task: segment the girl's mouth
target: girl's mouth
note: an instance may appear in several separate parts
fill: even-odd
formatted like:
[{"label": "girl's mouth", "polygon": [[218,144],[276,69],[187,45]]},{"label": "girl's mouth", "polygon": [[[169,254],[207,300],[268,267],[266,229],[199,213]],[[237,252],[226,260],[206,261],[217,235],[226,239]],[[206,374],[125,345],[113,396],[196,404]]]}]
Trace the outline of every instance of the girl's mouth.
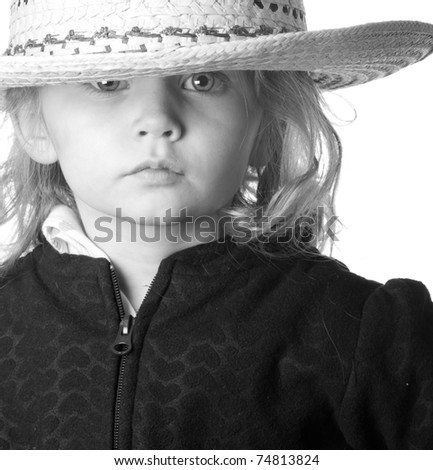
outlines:
[{"label": "girl's mouth", "polygon": [[175,184],[182,176],[183,174],[179,169],[172,164],[162,161],[158,162],[145,162],[136,167],[129,175],[143,182],[147,185],[156,186],[167,185],[167,186]]},{"label": "girl's mouth", "polygon": [[160,160],[147,160],[141,163],[134,168],[132,170],[129,174],[139,174],[144,172],[147,174],[162,174],[173,173],[178,175],[182,175],[183,173],[179,167],[175,162],[165,159]]}]

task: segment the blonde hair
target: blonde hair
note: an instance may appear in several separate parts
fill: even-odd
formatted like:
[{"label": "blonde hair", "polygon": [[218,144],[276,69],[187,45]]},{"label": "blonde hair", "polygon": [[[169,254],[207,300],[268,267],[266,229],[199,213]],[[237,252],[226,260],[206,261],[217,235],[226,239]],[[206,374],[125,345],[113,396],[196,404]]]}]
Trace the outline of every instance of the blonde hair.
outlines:
[{"label": "blonde hair", "polygon": [[[332,240],[324,229],[335,214],[334,205],[335,191],[340,172],[342,151],[338,135],[325,113],[326,105],[319,89],[307,72],[255,71],[252,77],[260,105],[264,111],[259,138],[253,159],[264,164],[251,167],[244,184],[237,193],[233,207],[226,212],[241,221],[245,219],[247,227],[242,227],[249,232],[252,248],[272,255],[267,249],[267,241],[290,241],[292,247],[308,252],[310,247],[323,249],[329,241],[332,249]],[[277,256],[284,254],[284,250],[277,250]]]},{"label": "blonde hair", "polygon": [[[337,134],[324,112],[324,105],[320,91],[309,75],[304,72],[284,72],[257,71],[246,74],[253,85],[259,103],[263,109],[263,117],[252,160],[243,185],[236,194],[232,205],[223,211],[238,222],[229,231],[236,241],[240,227],[249,234],[249,244],[253,249],[268,253],[267,241],[287,236],[288,227],[295,236],[293,240],[299,249],[311,247],[320,247],[324,240],[324,229],[326,222],[334,213],[334,193],[340,170],[341,148]],[[1,167],[0,182],[2,201],[0,225],[14,220],[14,237],[8,251],[8,255],[0,269],[0,273],[6,273],[15,263],[19,257],[41,242],[41,226],[52,208],[58,204],[64,204],[76,210],[74,198],[58,164],[43,165],[32,160],[25,150],[21,140],[15,135],[8,158]],[[19,123],[18,115],[24,109],[30,110],[43,122],[37,88],[8,89],[7,98],[7,113],[14,121],[17,134]],[[301,220],[309,219],[308,230],[304,230]]]},{"label": "blonde hair", "polygon": [[41,241],[41,228],[44,221],[53,207],[57,204],[65,204],[75,209],[75,202],[71,191],[63,176],[62,172],[58,163],[47,165],[40,164],[31,159],[18,136],[19,131],[19,113],[32,113],[36,118],[30,119],[34,126],[43,125],[38,88],[26,88],[8,89],[6,100],[6,111],[14,123],[15,131],[10,151],[7,160],[1,165],[0,180],[1,201],[0,226],[10,222],[14,223],[13,234],[7,249],[8,255],[0,267],[0,274],[4,275],[11,269],[19,257],[30,250]]}]

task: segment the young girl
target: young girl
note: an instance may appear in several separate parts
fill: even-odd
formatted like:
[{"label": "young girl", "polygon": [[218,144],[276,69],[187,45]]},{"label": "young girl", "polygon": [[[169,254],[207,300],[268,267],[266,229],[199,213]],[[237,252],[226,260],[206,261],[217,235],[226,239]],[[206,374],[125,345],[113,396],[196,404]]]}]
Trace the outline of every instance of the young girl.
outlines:
[{"label": "young girl", "polygon": [[11,0],[11,44],[0,63],[1,105],[14,124],[15,140],[1,177],[3,193],[3,222],[15,221],[15,240],[2,267],[0,298],[0,447],[7,449],[324,449],[433,448],[433,304],[423,284],[398,278],[383,285],[353,275],[341,264],[316,250],[334,236],[333,195],[340,168],[341,149],[338,137],[324,113],[319,89],[333,89],[376,79],[422,59],[433,51],[433,25],[407,22],[373,24],[339,30],[307,32],[302,0],[127,1],[123,0]]}]

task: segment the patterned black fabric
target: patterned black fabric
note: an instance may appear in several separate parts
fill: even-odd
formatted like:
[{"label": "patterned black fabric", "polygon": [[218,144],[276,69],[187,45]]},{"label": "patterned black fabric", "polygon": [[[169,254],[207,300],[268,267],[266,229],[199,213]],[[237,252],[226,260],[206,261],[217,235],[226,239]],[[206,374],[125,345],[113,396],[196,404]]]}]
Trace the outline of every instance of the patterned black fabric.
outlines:
[{"label": "patterned black fabric", "polygon": [[[433,308],[428,292],[420,282],[394,279],[383,286],[350,273],[341,264],[314,254],[308,257],[294,256],[286,260],[270,261],[229,243],[197,246],[164,259],[152,288],[140,310],[133,331],[133,350],[126,358],[119,426],[120,448],[151,449],[320,449],[433,448]],[[107,260],[59,254],[46,242],[24,258],[0,287],[0,449],[110,449],[113,445],[113,420],[120,359],[110,351],[120,323]]]}]

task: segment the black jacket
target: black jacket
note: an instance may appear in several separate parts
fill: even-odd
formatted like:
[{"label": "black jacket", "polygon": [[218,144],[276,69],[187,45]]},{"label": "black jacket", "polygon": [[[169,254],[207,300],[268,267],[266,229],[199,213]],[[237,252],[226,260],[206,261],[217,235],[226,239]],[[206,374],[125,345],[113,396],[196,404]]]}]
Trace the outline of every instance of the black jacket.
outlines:
[{"label": "black jacket", "polygon": [[120,321],[115,280],[107,260],[57,253],[46,241],[23,259],[0,287],[0,449],[107,449],[111,448],[158,449],[320,449],[433,448],[433,305],[423,284],[406,280],[392,280],[383,286],[350,273],[343,265],[314,253],[309,256],[295,255],[285,260],[268,260],[230,242],[201,245],[178,253],[163,261],[150,291],[140,309],[132,332],[132,350],[124,356],[115,355],[111,348],[118,334]]}]

